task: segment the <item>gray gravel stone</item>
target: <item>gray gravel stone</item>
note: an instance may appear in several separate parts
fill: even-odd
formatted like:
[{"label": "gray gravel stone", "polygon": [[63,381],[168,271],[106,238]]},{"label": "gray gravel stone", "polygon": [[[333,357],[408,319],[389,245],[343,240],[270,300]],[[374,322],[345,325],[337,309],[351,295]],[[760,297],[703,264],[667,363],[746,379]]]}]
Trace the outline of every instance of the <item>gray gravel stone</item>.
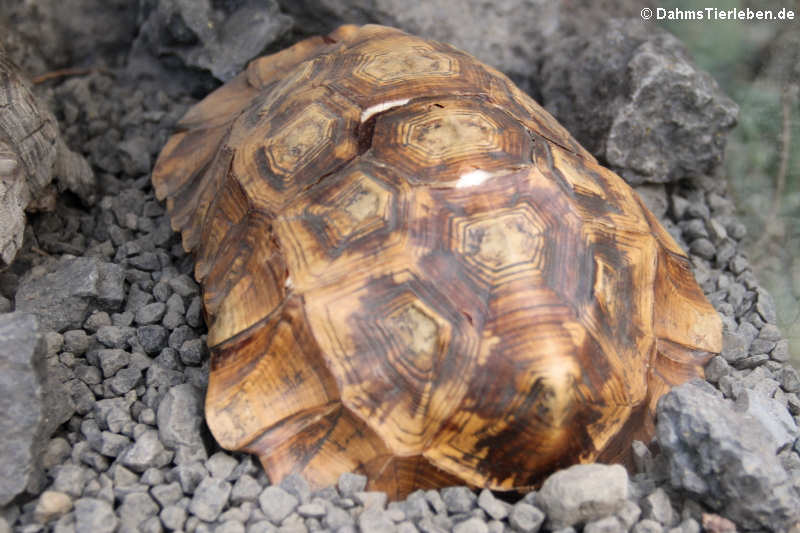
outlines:
[{"label": "gray gravel stone", "polygon": [[312,503],[303,504],[299,505],[297,509],[298,514],[305,518],[321,518],[325,516],[326,512],[325,506],[321,503],[317,502],[310,502]]},{"label": "gray gravel stone", "polygon": [[187,518],[187,514],[186,510],[179,506],[175,505],[166,505],[160,512],[159,516],[164,526],[169,529],[174,530],[181,530]]},{"label": "gray gravel stone", "polygon": [[96,340],[108,348],[127,348],[129,341],[136,333],[135,329],[127,326],[108,325],[106,326],[101,326],[97,331],[95,335]]},{"label": "gray gravel stone", "polygon": [[79,497],[86,482],[90,477],[89,473],[84,467],[68,463],[57,466],[53,483],[50,488],[53,490],[66,493],[74,497]]},{"label": "gray gravel stone", "polygon": [[485,522],[477,518],[472,518],[456,524],[452,529],[453,533],[489,533],[489,527]]},{"label": "gray gravel stone", "polygon": [[205,342],[201,339],[191,339],[184,342],[181,346],[179,351],[181,360],[185,365],[200,365],[208,356],[208,351]]},{"label": "gray gravel stone", "polygon": [[111,533],[115,531],[120,521],[115,514],[112,505],[105,501],[99,499],[89,498],[82,498],[75,501],[74,505],[75,511],[75,526],[76,532]]},{"label": "gray gravel stone", "polygon": [[166,304],[162,302],[155,302],[148,304],[141,307],[136,311],[135,320],[137,324],[142,325],[155,324],[160,322],[166,313]]},{"label": "gray gravel stone", "polygon": [[233,486],[230,498],[233,505],[238,505],[245,501],[255,501],[261,492],[262,488],[256,479],[246,473],[245,475],[240,476]]},{"label": "gray gravel stone", "polygon": [[188,462],[177,465],[172,471],[180,485],[184,493],[188,494],[192,494],[201,480],[208,476],[208,473],[202,463],[198,462]]},{"label": "gray gravel stone", "polygon": [[158,438],[158,432],[153,429],[146,429],[135,441],[132,447],[127,450],[120,458],[121,463],[132,470],[138,472],[143,472],[149,468],[158,468],[164,466],[170,462],[172,455],[166,450]]},{"label": "gray gravel stone", "polygon": [[135,388],[142,381],[142,372],[140,369],[132,367],[128,367],[117,372],[115,376],[107,381],[109,387],[112,392],[117,395],[122,395]]},{"label": "gray gravel stone", "polygon": [[734,411],[731,402],[723,400],[708,390],[709,384],[694,381],[674,388],[659,401],[657,419],[657,436],[660,447],[668,462],[670,483],[675,488],[685,490],[710,507],[732,518],[746,528],[774,527],[800,520],[800,497],[791,485],[791,481],[775,455],[775,444],[760,423],[751,416]]},{"label": "gray gravel stone", "polygon": [[259,496],[258,501],[261,509],[268,519],[274,524],[278,525],[290,514],[295,510],[299,503],[297,498],[280,487],[274,486],[270,486],[265,488]]},{"label": "gray gravel stone", "polygon": [[195,489],[191,502],[189,505],[189,511],[202,520],[207,521],[215,521],[226,505],[231,491],[231,484],[221,479],[207,477],[202,480]]},{"label": "gray gravel stone", "polygon": [[146,353],[152,355],[159,353],[161,349],[165,347],[168,339],[169,333],[162,325],[152,324],[139,327],[136,331],[137,337],[139,342]]},{"label": "gray gravel stone", "polygon": [[[311,490],[307,481],[301,476],[297,474],[291,474],[283,478],[279,486],[296,497],[297,497],[300,502],[308,502],[311,496]],[[251,474],[255,475],[257,471],[260,471],[261,467],[252,464],[252,462],[250,463],[254,470]],[[240,465],[247,465],[243,461]]]},{"label": "gray gravel stone", "polygon": [[362,491],[365,489],[367,482],[367,477],[363,475],[351,473],[350,472],[341,474],[338,480],[338,489],[342,496],[347,497],[351,497],[356,492]]},{"label": "gray gravel stone", "polygon": [[153,487],[150,492],[162,508],[163,507],[178,502],[183,496],[183,491],[180,484],[176,481]]},{"label": "gray gravel stone", "polygon": [[448,487],[441,490],[441,497],[450,513],[464,513],[468,512],[476,506],[476,496],[469,488],[463,487]]},{"label": "gray gravel stone", "polygon": [[617,513],[616,515],[627,532],[640,518],[642,514],[641,508],[634,502],[628,499]]},{"label": "gray gravel stone", "polygon": [[64,340],[63,350],[78,355],[83,355],[87,350],[91,340],[84,330],[80,329],[66,331],[63,336]]},{"label": "gray gravel stone", "polygon": [[363,510],[358,518],[358,524],[361,531],[377,531],[389,533],[396,533],[396,527],[394,523],[389,517],[385,511],[379,508],[372,507]]},{"label": "gray gravel stone", "polygon": [[589,464],[587,465],[576,465],[555,473],[546,479],[537,495],[537,502],[547,514],[548,522],[552,528],[564,527],[601,518],[618,512],[627,500],[629,492],[627,472],[621,465]]},{"label": "gray gravel stone", "polygon": [[15,307],[18,312],[30,312],[36,314],[41,322],[43,329],[57,331],[80,328],[88,314],[90,304],[94,303],[108,309],[118,309],[122,303],[125,293],[124,288],[125,272],[117,265],[105,262],[93,256],[83,258],[65,258],[49,264],[45,272],[32,271],[24,277],[20,284],[15,297]]},{"label": "gray gravel stone", "polygon": [[537,533],[544,522],[546,517],[545,513],[538,508],[530,504],[523,502],[517,502],[512,508],[508,517],[508,521],[513,530],[525,533]]},{"label": "gray gravel stone", "polygon": [[676,524],[678,517],[673,509],[669,498],[666,492],[662,488],[658,488],[641,501],[643,517],[655,520],[665,526],[672,526]]},{"label": "gray gravel stone", "polygon": [[159,510],[159,506],[151,497],[147,492],[135,492],[125,496],[117,511],[122,527],[130,529],[132,531],[140,530],[139,525],[149,518],[158,514]]},{"label": "gray gravel stone", "polygon": [[114,376],[119,370],[127,366],[130,361],[130,354],[124,350],[120,349],[101,349],[96,352],[96,357],[103,372],[103,376],[107,378]]},{"label": "gray gravel stone", "polygon": [[487,489],[483,489],[480,493],[477,502],[479,507],[495,520],[502,520],[508,516],[509,509],[509,505],[502,501],[497,499],[491,491]]},{"label": "gray gravel stone", "polygon": [[232,473],[237,464],[237,460],[224,452],[220,451],[214,454],[206,461],[205,466],[211,476],[227,480]]},{"label": "gray gravel stone", "polygon": [[654,520],[650,519],[644,519],[639,522],[632,527],[631,533],[662,533],[664,529],[662,525],[658,522]]},{"label": "gray gravel stone", "polygon": [[587,523],[583,528],[583,533],[625,533],[627,531],[615,516],[609,516],[604,518]]}]

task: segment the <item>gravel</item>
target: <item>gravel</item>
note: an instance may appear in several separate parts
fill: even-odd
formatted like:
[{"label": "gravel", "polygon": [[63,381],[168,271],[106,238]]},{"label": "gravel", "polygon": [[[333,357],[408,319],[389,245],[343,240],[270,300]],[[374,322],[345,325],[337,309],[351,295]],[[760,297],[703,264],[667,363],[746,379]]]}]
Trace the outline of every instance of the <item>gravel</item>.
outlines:
[{"label": "gravel", "polygon": [[745,236],[722,183],[709,179],[649,186],[645,194],[659,205],[668,230],[690,252],[695,276],[724,320],[724,351],[706,366],[706,384],[681,387],[659,404],[659,452],[640,443],[634,446],[637,469],[630,474],[620,467],[597,465],[575,466],[551,475],[539,490],[520,498],[460,487],[414,492],[401,502],[387,502],[386,495],[367,491],[365,476],[345,473],[336,486],[313,492],[301,477],[290,476],[274,487],[251,456],[222,452],[209,436],[202,417],[208,361],[199,286],[191,277],[193,262],[184,252],[150,186],[147,172],[176,121],[194,100],[186,95],[171,96],[146,80],[136,84],[99,72],[71,78],[50,88],[69,145],[83,147],[98,176],[102,198],[90,211],[64,206],[31,219],[31,231],[38,236],[53,234],[55,228],[76,228],[69,254],[56,249],[56,239],[38,241],[52,259],[23,248],[14,267],[0,278],[0,312],[9,308],[32,312],[49,332],[38,349],[49,380],[62,385],[72,409],[53,435],[42,438],[41,475],[28,475],[14,490],[28,490],[33,499],[10,500],[0,511],[0,531],[243,531],[418,531],[499,532],[574,531],[695,532],[708,524],[723,532],[730,518],[742,529],[796,521],[800,483],[800,378],[787,363],[787,343],[778,330],[773,300],[761,289],[738,242]]}]

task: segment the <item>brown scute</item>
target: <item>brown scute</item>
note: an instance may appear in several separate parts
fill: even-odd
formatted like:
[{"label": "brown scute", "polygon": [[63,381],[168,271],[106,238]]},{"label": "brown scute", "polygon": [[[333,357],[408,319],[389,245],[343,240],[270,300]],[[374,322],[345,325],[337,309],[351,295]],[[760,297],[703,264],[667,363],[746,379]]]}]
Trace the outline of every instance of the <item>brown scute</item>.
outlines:
[{"label": "brown scute", "polygon": [[652,438],[656,402],[671,387],[701,374],[707,359],[721,350],[721,322],[694,279],[686,255],[624,180],[602,167],[542,108],[502,74],[451,46],[415,37],[390,27],[343,26],[326,37],[312,37],[276,54],[253,60],[244,72],[191,108],[159,157],[152,178],[158,198],[165,199],[172,224],[196,258],[195,276],[202,285],[212,355],[206,405],[207,424],[222,447],[257,454],[273,483],[292,473],[303,475],[315,489],[334,483],[342,472],[353,471],[367,475],[370,488],[400,498],[417,489],[464,483],[499,490],[525,490],[537,486],[551,471],[578,462],[628,460],[631,441]]}]

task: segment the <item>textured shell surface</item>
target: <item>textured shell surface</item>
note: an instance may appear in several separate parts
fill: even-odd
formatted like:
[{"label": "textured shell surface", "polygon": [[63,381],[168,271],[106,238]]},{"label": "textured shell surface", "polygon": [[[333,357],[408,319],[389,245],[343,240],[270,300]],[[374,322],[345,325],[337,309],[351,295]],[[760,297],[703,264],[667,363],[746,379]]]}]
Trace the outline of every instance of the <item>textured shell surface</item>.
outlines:
[{"label": "textured shell surface", "polygon": [[721,322],[694,279],[685,254],[623,179],[601,166],[542,108],[502,74],[453,47],[380,26],[343,26],[328,36],[308,39],[279,53],[254,60],[245,71],[191,108],[160,155],[152,178],[158,197],[166,200],[172,224],[196,259],[195,276],[202,285],[212,358],[206,402],[207,423],[222,447],[256,453],[274,482],[296,472],[318,488],[335,482],[342,471],[367,474],[370,487],[400,497],[418,488],[464,483],[500,490],[532,488],[553,470],[576,462],[613,461],[625,456],[632,439],[651,436],[656,401],[670,386],[700,375],[707,358],[721,350]]}]

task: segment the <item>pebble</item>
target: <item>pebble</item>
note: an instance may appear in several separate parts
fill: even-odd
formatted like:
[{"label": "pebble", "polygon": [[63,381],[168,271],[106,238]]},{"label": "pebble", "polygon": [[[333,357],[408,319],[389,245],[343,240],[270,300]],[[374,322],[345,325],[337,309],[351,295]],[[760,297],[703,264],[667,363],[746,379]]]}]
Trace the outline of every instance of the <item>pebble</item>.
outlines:
[{"label": "pebble", "polygon": [[508,519],[509,523],[514,530],[524,533],[534,533],[538,531],[545,520],[546,516],[543,511],[532,505],[523,502],[519,502],[512,507]]},{"label": "pebble", "polygon": [[61,492],[51,490],[47,490],[40,494],[33,513],[34,520],[42,524],[46,524],[70,511],[73,505],[72,500],[68,494]]},{"label": "pebble", "polygon": [[262,491],[258,498],[259,505],[262,511],[265,515],[272,523],[277,525],[296,509],[299,503],[297,498],[280,487],[276,486],[269,486]]},{"label": "pebble", "polygon": [[203,521],[215,521],[227,503],[231,490],[231,484],[221,479],[206,477],[196,487],[188,510]]},{"label": "pebble", "polygon": [[537,495],[537,501],[547,515],[552,528],[564,527],[604,517],[616,513],[621,509],[628,497],[628,476],[624,467],[617,465],[586,464],[573,466],[555,473],[546,479]]},{"label": "pebble", "polygon": [[102,500],[91,498],[82,498],[74,501],[75,515],[75,526],[76,532],[111,533],[115,531],[120,521],[115,514],[112,506],[107,502]]}]

